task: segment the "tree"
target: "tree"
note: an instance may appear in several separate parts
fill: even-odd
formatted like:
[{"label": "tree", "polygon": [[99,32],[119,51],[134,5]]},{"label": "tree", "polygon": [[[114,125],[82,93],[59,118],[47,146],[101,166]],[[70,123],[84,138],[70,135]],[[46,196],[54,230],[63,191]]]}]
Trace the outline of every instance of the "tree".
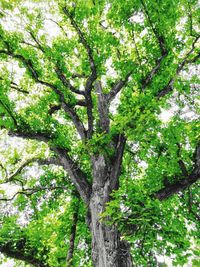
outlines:
[{"label": "tree", "polygon": [[[18,210],[28,214],[25,225],[19,223],[19,212],[2,213],[2,227],[0,231],[1,252],[10,257],[22,260],[36,266],[67,266],[90,266],[91,262],[87,258],[91,250],[93,266],[157,266],[157,255],[174,255],[174,264],[183,265],[189,256],[197,255],[199,222],[198,205],[198,180],[200,176],[200,157],[198,113],[199,109],[197,100],[199,85],[199,79],[195,69],[199,61],[199,13],[198,1],[175,0],[171,1],[127,0],[91,1],[11,1],[3,0],[1,4],[0,56],[3,64],[1,78],[1,122],[2,136],[7,133],[13,141],[21,143],[21,148],[13,148],[12,142],[3,147],[4,161],[1,166],[3,184],[14,185],[18,190],[9,198],[3,191],[1,199],[2,204],[11,202]],[[162,110],[169,108],[170,104],[178,109],[169,122],[164,124],[161,119]],[[26,174],[31,167],[37,169],[39,174]],[[183,114],[188,107],[193,116],[188,117]],[[10,71],[11,63],[16,71]],[[66,245],[65,238],[69,240]]]}]

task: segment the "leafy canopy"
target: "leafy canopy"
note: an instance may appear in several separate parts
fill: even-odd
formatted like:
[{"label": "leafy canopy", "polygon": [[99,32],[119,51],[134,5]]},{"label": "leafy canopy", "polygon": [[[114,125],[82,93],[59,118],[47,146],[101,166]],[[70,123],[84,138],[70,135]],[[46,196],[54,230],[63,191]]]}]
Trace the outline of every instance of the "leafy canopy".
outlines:
[{"label": "leafy canopy", "polygon": [[[156,255],[167,255],[173,259],[173,265],[183,266],[190,256],[197,259],[193,266],[198,266],[199,248],[199,186],[197,182],[184,191],[161,202],[155,195],[163,188],[174,184],[188,176],[194,166],[196,148],[199,142],[200,125],[198,120],[199,108],[198,90],[199,86],[198,68],[199,58],[199,8],[198,1],[175,0],[171,1],[128,0],[124,1],[113,0],[41,1],[1,0],[0,53],[1,64],[0,87],[1,164],[2,200],[0,243],[3,252],[12,251],[8,256],[16,258],[16,253],[25,253],[25,260],[30,264],[31,255],[46,266],[65,266],[75,207],[80,203],[76,234],[73,266],[90,266],[90,235],[85,224],[86,208],[74,192],[74,187],[70,181],[67,173],[55,163],[43,160],[55,156],[55,149],[64,149],[87,175],[88,182],[92,182],[90,157],[98,153],[102,154],[111,162],[115,151],[109,144],[117,135],[124,134],[127,140],[124,153],[119,190],[112,193],[112,201],[108,203],[106,211],[102,215],[102,220],[111,219],[106,223],[116,223],[124,238],[130,242],[135,265],[140,266],[156,266]],[[107,117],[110,121],[109,131],[103,123],[104,113],[98,106],[99,96],[103,92],[106,96],[110,105]],[[38,139],[46,143],[31,140],[21,141],[17,138],[9,138],[7,133],[25,138]],[[13,193],[10,197],[6,191],[13,189]],[[172,116],[164,121],[163,114]],[[96,81],[100,82],[102,92],[98,88]],[[5,208],[5,202],[10,204]]]}]

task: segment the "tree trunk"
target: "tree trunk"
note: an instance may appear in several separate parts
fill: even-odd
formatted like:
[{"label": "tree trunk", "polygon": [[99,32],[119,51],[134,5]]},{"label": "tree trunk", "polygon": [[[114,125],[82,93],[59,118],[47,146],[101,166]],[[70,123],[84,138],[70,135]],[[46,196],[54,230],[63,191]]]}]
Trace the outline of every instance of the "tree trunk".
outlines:
[{"label": "tree trunk", "polygon": [[120,234],[118,230],[115,225],[109,225],[101,221],[101,213],[105,211],[105,207],[107,202],[109,201],[110,195],[113,189],[117,189],[117,184],[113,183],[113,179],[109,176],[112,174],[112,167],[107,165],[103,156],[99,156],[96,160],[93,165],[93,183],[92,194],[90,200],[89,208],[90,214],[90,223],[89,225],[92,236],[92,257],[93,263],[95,267],[131,267],[132,265],[131,257],[128,244],[126,241],[120,239]]}]

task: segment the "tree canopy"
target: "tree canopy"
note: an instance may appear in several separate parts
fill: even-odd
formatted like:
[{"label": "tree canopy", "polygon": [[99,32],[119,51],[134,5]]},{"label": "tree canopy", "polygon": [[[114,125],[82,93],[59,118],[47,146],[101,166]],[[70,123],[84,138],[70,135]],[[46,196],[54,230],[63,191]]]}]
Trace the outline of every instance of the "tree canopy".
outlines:
[{"label": "tree canopy", "polygon": [[[159,259],[168,256],[173,262],[173,266],[182,266],[192,260],[195,267],[199,265],[200,204],[199,199],[200,158],[199,88],[200,29],[199,18],[200,10],[198,0],[167,0],[163,1],[149,0],[87,0],[63,1],[33,0],[23,1],[2,0],[0,6],[0,128],[0,252],[7,256],[34,266],[60,267],[65,266],[103,266],[95,262],[94,248],[96,243],[94,236],[98,229],[91,225],[97,215],[97,225],[101,225],[105,231],[116,229],[120,232],[120,242],[128,242],[133,266],[158,266]],[[93,204],[99,201],[97,210],[93,213]],[[111,241],[104,238],[105,244]]]}]

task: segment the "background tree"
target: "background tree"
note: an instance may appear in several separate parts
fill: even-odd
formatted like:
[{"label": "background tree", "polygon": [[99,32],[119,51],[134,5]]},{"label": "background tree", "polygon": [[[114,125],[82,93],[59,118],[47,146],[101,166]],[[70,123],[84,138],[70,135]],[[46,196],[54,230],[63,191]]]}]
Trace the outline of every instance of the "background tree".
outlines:
[{"label": "background tree", "polygon": [[[3,188],[13,189],[11,197],[2,190],[2,207],[9,202],[8,209],[2,209],[0,234],[1,252],[6,255],[36,266],[67,266],[89,266],[100,266],[157,266],[157,255],[173,255],[175,264],[183,265],[190,256],[198,256],[198,242],[199,224],[198,181],[200,173],[200,148],[199,143],[198,98],[199,80],[198,76],[199,48],[199,13],[198,1],[175,0],[171,1],[120,1],[116,0],[108,1],[11,1],[3,0],[1,4],[0,53],[2,64],[0,81],[1,85],[0,99],[2,152],[1,172]],[[162,111],[171,107],[175,110],[169,122],[163,124]]]}]

